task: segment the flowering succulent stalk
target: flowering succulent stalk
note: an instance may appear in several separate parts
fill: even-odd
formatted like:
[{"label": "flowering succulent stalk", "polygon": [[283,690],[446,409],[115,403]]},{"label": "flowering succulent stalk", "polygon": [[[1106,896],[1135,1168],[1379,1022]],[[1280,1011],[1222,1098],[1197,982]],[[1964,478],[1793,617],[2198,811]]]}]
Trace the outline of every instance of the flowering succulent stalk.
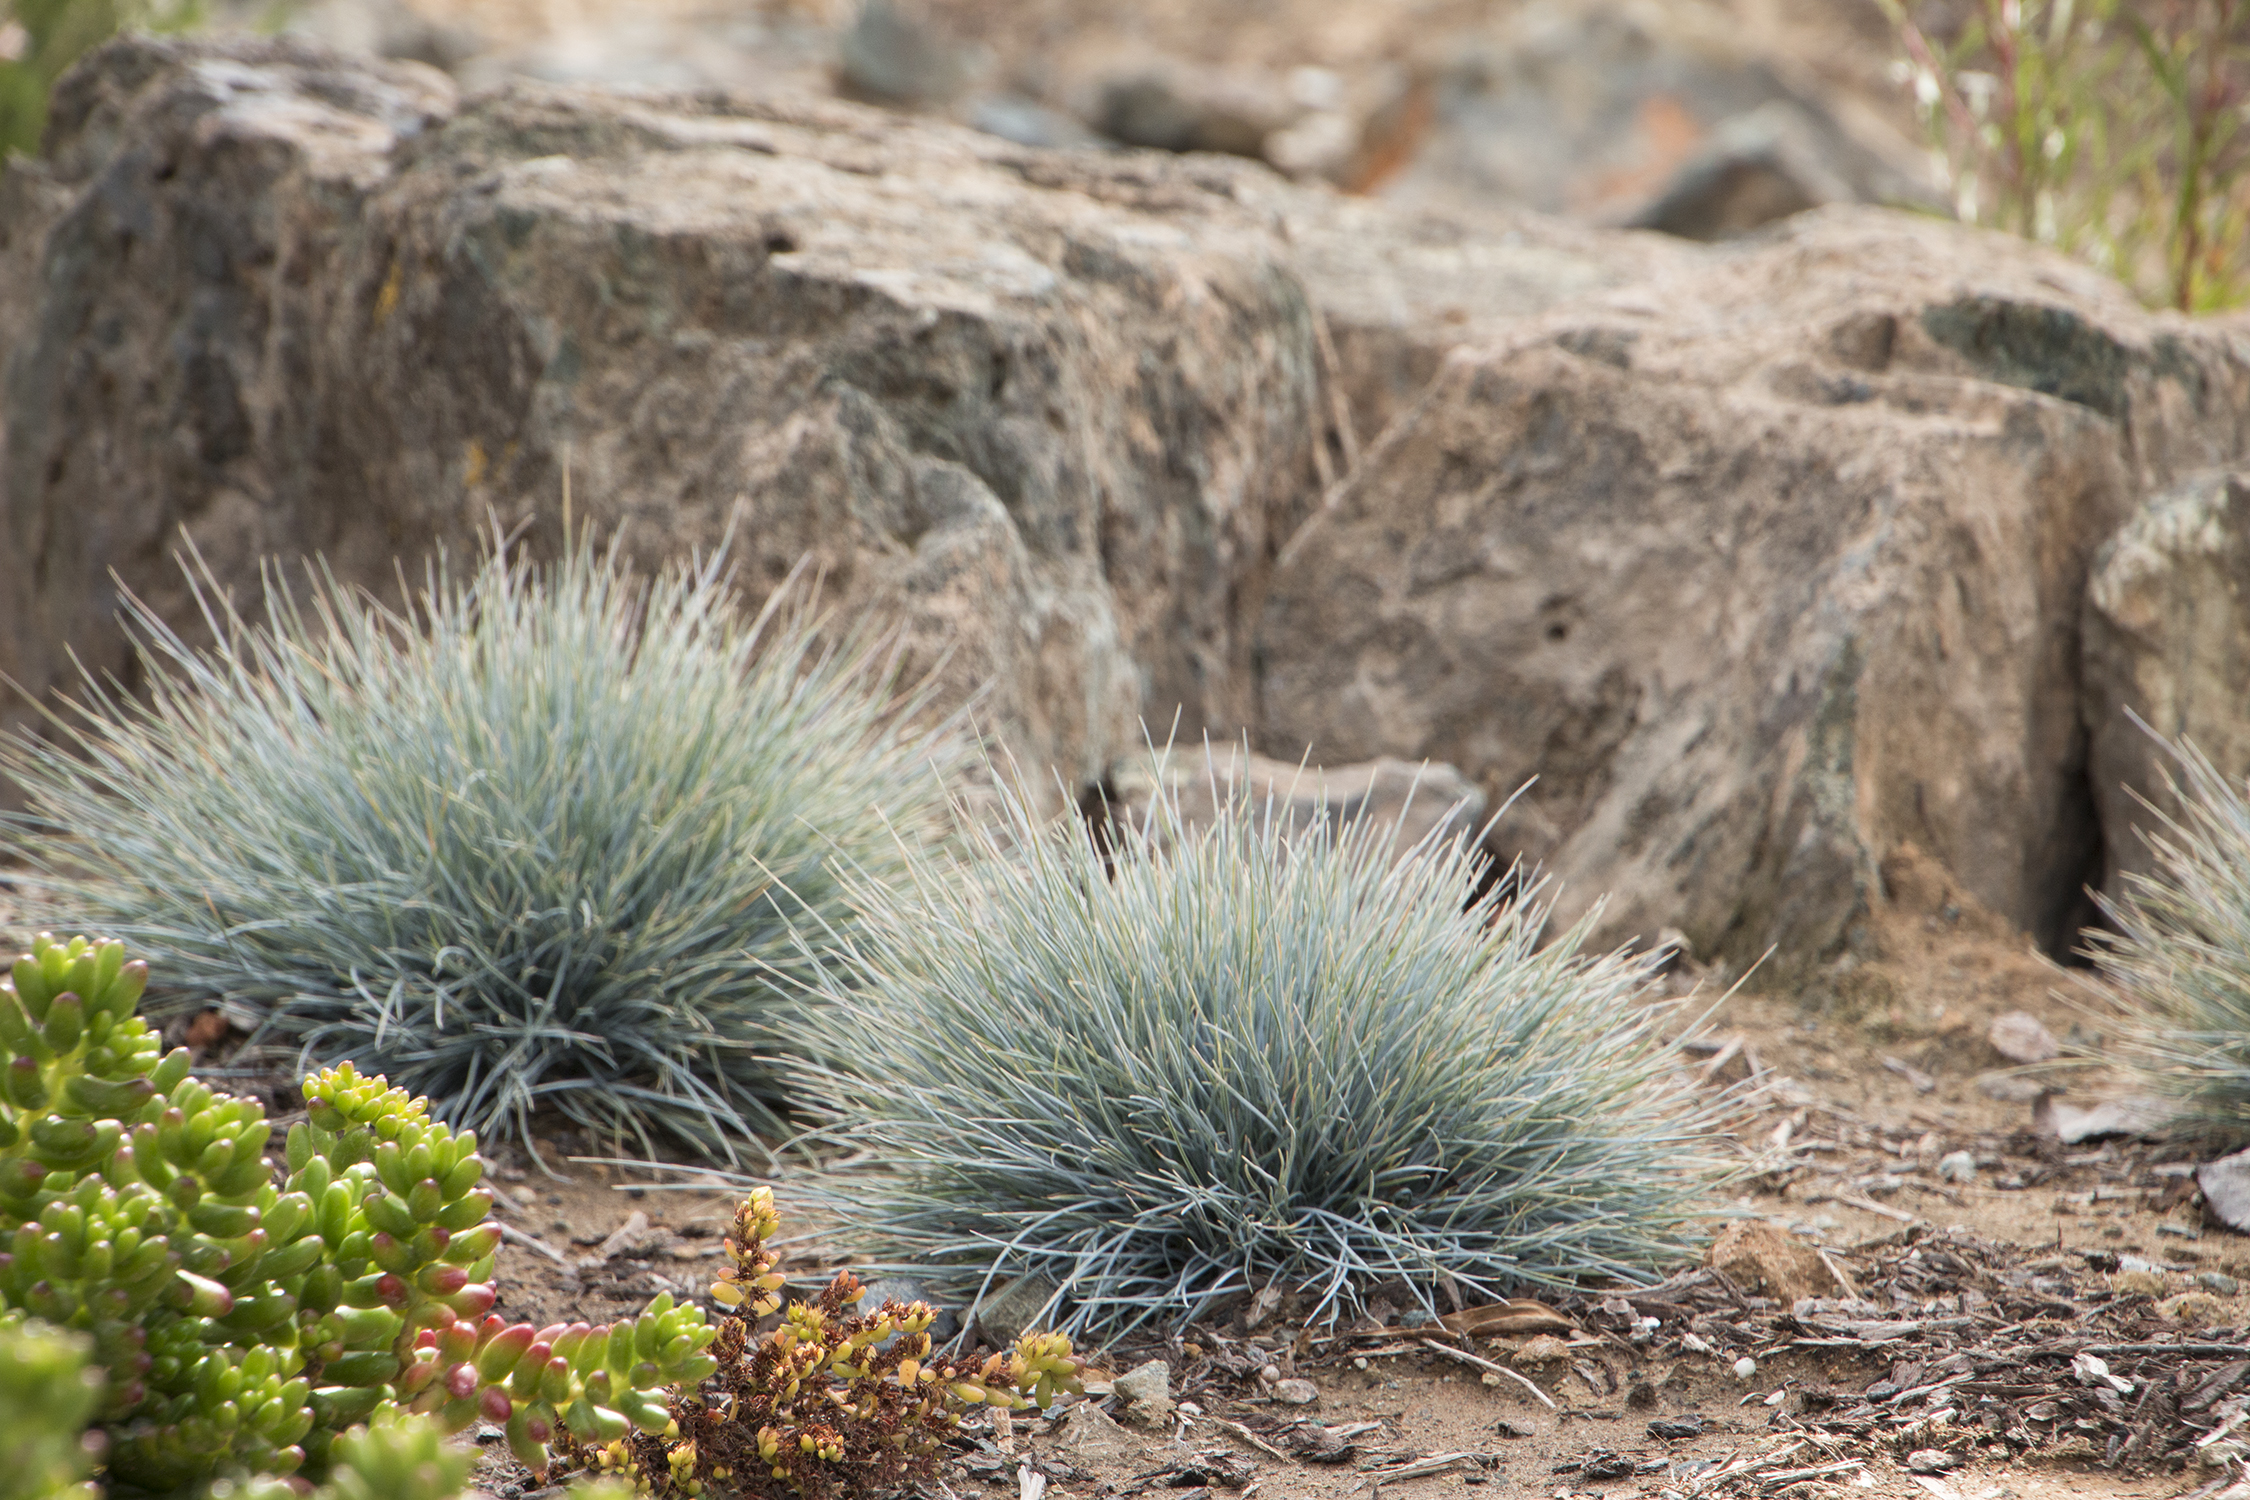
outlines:
[{"label": "flowering succulent stalk", "polygon": [[221,1475],[324,1472],[335,1435],[400,1403],[433,1413],[450,1430],[483,1417],[506,1426],[516,1454],[537,1469],[562,1422],[591,1438],[667,1422],[657,1385],[699,1381],[717,1368],[701,1313],[661,1298],[640,1318],[605,1327],[538,1330],[494,1318],[490,1276],[500,1240],[473,1135],[430,1121],[426,1102],[344,1065],[304,1080],[308,1120],[289,1131],[283,1181],[264,1155],[272,1133],[259,1103],[217,1093],[190,1076],[184,1049],[160,1057],[158,1039],[133,1012],[147,974],[115,944],[41,937],[0,987],[0,1304],[88,1334],[105,1380],[96,1418],[109,1435],[107,1466],[113,1482],[161,1493],[189,1488]]},{"label": "flowering succulent stalk", "polygon": [[1045,1409],[1064,1392],[1079,1392],[1084,1365],[1061,1334],[1032,1334],[978,1364],[932,1358],[930,1306],[889,1300],[871,1312],[852,1311],[865,1295],[855,1276],[840,1272],[817,1300],[789,1305],[778,1328],[754,1339],[749,1322],[777,1309],[782,1281],[770,1240],[780,1227],[770,1188],[760,1187],[740,1205],[726,1246],[733,1265],[711,1290],[714,1299],[738,1312],[718,1329],[716,1392],[709,1400],[688,1386],[671,1402],[668,1426],[642,1425],[641,1435],[581,1446],[580,1459],[630,1475],[659,1496],[803,1495],[860,1494],[893,1488],[930,1472],[946,1438],[975,1407]]},{"label": "flowering succulent stalk", "polygon": [[312,1199],[328,1257],[320,1272],[312,1351],[328,1384],[313,1392],[315,1410],[329,1429],[363,1418],[390,1399],[436,1415],[447,1431],[461,1430],[481,1418],[503,1427],[514,1455],[537,1472],[547,1466],[547,1443],[565,1426],[584,1439],[613,1440],[635,1423],[660,1430],[669,1418],[655,1388],[676,1382],[694,1386],[718,1367],[706,1350],[717,1335],[698,1311],[661,1294],[640,1317],[602,1326],[509,1324],[489,1312],[495,1300],[489,1279],[500,1238],[472,1134],[429,1120],[426,1103],[378,1078],[362,1078],[349,1063],[306,1080],[308,1121],[289,1133],[290,1186]]}]

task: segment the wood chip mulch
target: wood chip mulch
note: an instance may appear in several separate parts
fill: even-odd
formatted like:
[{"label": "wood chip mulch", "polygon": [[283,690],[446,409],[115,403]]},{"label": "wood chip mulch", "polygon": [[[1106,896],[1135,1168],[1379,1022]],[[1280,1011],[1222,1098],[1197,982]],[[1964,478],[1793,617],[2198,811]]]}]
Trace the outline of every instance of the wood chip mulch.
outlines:
[{"label": "wood chip mulch", "polygon": [[1791,1382],[1768,1391],[1756,1379],[1746,1403],[1770,1403],[1768,1429],[1883,1446],[1905,1457],[1936,1452],[1959,1464],[1979,1449],[1988,1457],[2084,1457],[2110,1468],[2133,1471],[2186,1468],[2246,1425],[2250,1402],[2250,1328],[2196,1326],[2159,1314],[2154,1296],[2112,1289],[2120,1257],[2097,1250],[2027,1258],[2020,1249],[1952,1231],[1909,1234],[1859,1264],[1857,1300],[1803,1299],[1784,1311],[1743,1296],[1715,1270],[1692,1270],[1659,1286],[1565,1306],[1599,1329],[1654,1315],[1671,1334],[1659,1351],[1767,1361],[1790,1350],[1874,1356],[1889,1363],[1888,1372],[1854,1391]]}]

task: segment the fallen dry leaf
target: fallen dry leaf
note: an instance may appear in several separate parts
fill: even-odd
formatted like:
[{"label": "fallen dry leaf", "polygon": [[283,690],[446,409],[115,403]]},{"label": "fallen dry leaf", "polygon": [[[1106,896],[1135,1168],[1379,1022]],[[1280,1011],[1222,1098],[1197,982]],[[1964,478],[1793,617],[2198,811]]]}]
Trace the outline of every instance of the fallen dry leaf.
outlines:
[{"label": "fallen dry leaf", "polygon": [[1444,1315],[1437,1321],[1445,1330],[1457,1335],[1516,1336],[1568,1332],[1576,1326],[1571,1319],[1554,1308],[1535,1300],[1519,1298]]},{"label": "fallen dry leaf", "polygon": [[185,1044],[192,1053],[200,1053],[225,1038],[231,1027],[223,1013],[213,1008],[196,1014],[188,1023],[185,1036]]}]

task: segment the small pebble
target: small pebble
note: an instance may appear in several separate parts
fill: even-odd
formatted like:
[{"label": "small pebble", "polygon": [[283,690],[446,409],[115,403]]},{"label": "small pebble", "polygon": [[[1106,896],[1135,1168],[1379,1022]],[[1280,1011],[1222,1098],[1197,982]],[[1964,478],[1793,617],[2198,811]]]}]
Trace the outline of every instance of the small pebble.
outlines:
[{"label": "small pebble", "polygon": [[2250,1445],[2232,1438],[2197,1446],[2198,1461],[2203,1467],[2222,1470],[2231,1469],[2235,1464],[2250,1459]]},{"label": "small pebble", "polygon": [[1260,1382],[1269,1386],[1278,1382],[1281,1377],[1278,1367],[1274,1365],[1267,1365],[1260,1370],[1258,1376]]},{"label": "small pebble", "polygon": [[2207,1271],[2199,1274],[2196,1279],[2199,1286],[2218,1295],[2230,1297],[2238,1295],[2241,1289],[2241,1282],[2234,1276],[2219,1271]]},{"label": "small pebble", "polygon": [[1749,1380],[1756,1375],[1758,1367],[1756,1362],[1752,1357],[1744,1356],[1735,1361],[1732,1367],[1733,1373],[1738,1379]]},{"label": "small pebble", "polygon": [[1363,1356],[1354,1358],[1353,1365],[1355,1369],[1363,1371],[1369,1369],[1369,1361]]},{"label": "small pebble", "polygon": [[1975,1180],[1977,1169],[1975,1158],[1970,1151],[1958,1150],[1940,1158],[1936,1165],[1936,1171],[1941,1180],[1957,1183],[1967,1183]]},{"label": "small pebble", "polygon": [[1273,1386],[1273,1394],[1276,1400],[1289,1405],[1310,1405],[1318,1399],[1318,1389],[1311,1381],[1302,1379],[1282,1379]]}]

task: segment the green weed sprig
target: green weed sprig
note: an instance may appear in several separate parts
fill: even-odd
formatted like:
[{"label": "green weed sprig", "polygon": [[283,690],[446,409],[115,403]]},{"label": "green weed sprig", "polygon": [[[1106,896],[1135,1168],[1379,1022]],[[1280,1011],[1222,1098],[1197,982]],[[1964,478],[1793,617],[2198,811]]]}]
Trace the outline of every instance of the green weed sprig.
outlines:
[{"label": "green weed sprig", "polygon": [[1938,8],[1911,0],[1880,0],[1900,36],[1909,78],[1935,150],[1952,180],[1961,218],[2006,229],[2084,256],[2134,286],[2149,302],[2206,312],[2250,301],[2250,36],[2250,4],[2243,0],[1978,0],[1949,36],[1924,25],[1921,16]]}]

